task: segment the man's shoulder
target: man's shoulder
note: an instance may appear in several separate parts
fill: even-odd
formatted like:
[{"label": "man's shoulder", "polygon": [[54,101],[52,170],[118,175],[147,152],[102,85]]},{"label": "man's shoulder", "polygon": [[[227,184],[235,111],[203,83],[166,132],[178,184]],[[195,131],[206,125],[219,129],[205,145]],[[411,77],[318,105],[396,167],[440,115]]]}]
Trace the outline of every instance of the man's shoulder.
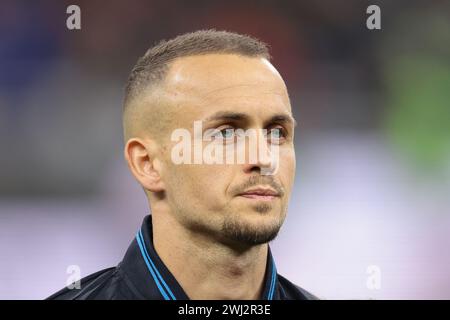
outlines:
[{"label": "man's shoulder", "polygon": [[73,290],[66,287],[48,297],[46,300],[93,300],[98,299],[102,300],[121,299],[127,299],[130,293],[122,278],[119,271],[119,267],[112,267],[110,268],[104,269],[89,275],[80,280],[79,286],[74,286]]},{"label": "man's shoulder", "polygon": [[278,274],[278,280],[280,287],[280,298],[283,300],[318,300],[319,298],[314,295],[306,290],[297,285],[296,285],[284,277]]}]

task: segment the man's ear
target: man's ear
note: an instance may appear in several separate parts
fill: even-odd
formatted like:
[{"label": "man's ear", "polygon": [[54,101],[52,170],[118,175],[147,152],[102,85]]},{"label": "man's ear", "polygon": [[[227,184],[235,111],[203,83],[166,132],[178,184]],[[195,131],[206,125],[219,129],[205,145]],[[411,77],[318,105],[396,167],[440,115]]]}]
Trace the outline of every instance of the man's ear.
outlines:
[{"label": "man's ear", "polygon": [[124,156],[133,175],[144,188],[152,192],[157,192],[164,191],[164,185],[161,179],[161,168],[159,164],[159,159],[155,158],[156,152],[156,146],[154,142],[149,140],[144,142],[142,139],[136,138],[132,138],[127,141],[124,150]]}]

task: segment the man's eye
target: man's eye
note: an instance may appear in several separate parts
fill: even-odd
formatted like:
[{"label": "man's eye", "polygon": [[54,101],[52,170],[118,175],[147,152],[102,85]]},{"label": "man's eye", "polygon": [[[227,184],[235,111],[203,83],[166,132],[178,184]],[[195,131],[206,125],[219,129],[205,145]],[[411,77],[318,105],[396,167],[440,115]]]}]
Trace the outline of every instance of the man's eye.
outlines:
[{"label": "man's eye", "polygon": [[286,137],[286,133],[284,129],[277,127],[279,128],[274,128],[269,130],[268,135],[269,139],[278,140],[280,140]]},{"label": "man's eye", "polygon": [[221,138],[225,139],[229,139],[233,138],[235,134],[234,129],[235,128],[228,127],[226,128],[220,129],[219,131]]},{"label": "man's eye", "polygon": [[278,128],[274,129],[273,129],[270,131],[271,137],[276,138],[280,138],[282,134],[280,129]]}]

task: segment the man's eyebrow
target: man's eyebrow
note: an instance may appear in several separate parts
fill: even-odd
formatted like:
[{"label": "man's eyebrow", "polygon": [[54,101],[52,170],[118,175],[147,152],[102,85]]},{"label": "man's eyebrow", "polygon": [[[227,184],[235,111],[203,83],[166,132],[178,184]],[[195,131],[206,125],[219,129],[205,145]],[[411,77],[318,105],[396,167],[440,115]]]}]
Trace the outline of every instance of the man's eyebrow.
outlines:
[{"label": "man's eyebrow", "polygon": [[205,119],[205,121],[225,120],[244,120],[248,119],[248,115],[244,113],[234,112],[220,111],[216,113]]},{"label": "man's eyebrow", "polygon": [[269,123],[289,123],[294,127],[298,126],[297,125],[297,122],[294,117],[288,114],[278,114],[280,115],[275,115],[270,118],[268,122]]},{"label": "man's eyebrow", "polygon": [[[233,120],[238,121],[248,120],[250,118],[247,114],[238,112],[219,111],[205,119],[205,121],[229,120]],[[275,122],[282,123],[289,123],[293,125],[294,127],[297,126],[297,121],[289,114],[278,114],[273,116],[265,123],[277,123]]]}]

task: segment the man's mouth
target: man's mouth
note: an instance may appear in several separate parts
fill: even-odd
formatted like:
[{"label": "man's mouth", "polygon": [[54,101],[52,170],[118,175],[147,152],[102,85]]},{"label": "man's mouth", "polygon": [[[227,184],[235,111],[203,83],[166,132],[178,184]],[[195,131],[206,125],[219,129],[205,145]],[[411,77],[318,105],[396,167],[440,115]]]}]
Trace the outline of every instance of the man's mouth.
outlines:
[{"label": "man's mouth", "polygon": [[256,189],[251,189],[244,192],[239,195],[240,196],[250,199],[259,200],[269,201],[279,197],[279,193],[272,189],[268,188],[254,188]]}]

